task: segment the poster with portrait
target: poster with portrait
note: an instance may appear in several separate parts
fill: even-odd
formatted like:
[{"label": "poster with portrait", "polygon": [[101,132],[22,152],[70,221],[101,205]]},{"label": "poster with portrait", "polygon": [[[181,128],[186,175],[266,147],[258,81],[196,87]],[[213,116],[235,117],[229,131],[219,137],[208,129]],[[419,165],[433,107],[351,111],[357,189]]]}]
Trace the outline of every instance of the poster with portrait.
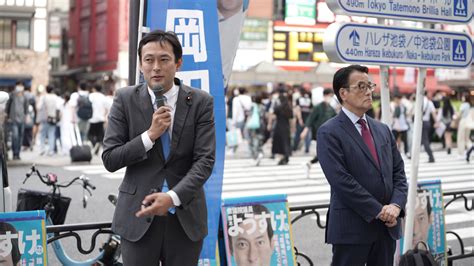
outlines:
[{"label": "poster with portrait", "polygon": [[267,196],[261,196],[238,198],[228,198],[223,200],[221,213],[223,222],[227,265],[237,266],[244,265],[284,266],[296,265],[291,229],[291,220],[289,214],[289,209],[286,195],[269,195]]},{"label": "poster with portrait", "polygon": [[[440,180],[435,180],[431,181],[418,181],[417,195],[415,205],[415,209],[412,248],[421,241],[425,242],[428,246],[436,262],[440,265],[447,265],[445,219],[443,196]],[[400,250],[403,250],[403,237],[400,241]],[[425,248],[420,243],[419,248]]]},{"label": "poster with portrait", "polygon": [[45,223],[45,211],[26,211],[22,212],[0,213],[0,265],[12,265],[16,266],[21,265],[30,265],[34,266],[39,265],[48,265],[47,254],[47,239]]}]

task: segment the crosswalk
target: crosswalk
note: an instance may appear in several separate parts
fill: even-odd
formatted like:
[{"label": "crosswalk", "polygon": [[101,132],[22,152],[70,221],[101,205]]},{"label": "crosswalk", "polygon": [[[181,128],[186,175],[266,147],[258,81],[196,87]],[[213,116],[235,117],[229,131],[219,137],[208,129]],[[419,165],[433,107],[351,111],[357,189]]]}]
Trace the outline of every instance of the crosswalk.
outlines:
[{"label": "crosswalk", "polygon": [[[277,160],[266,158],[262,160],[258,167],[252,159],[229,159],[225,160],[223,187],[223,198],[273,194],[287,194],[290,206],[300,206],[318,204],[324,204],[329,202],[330,188],[319,164],[313,164],[310,170],[310,178],[306,177],[305,163],[311,160],[310,156],[291,157],[289,164],[284,166],[277,166]],[[427,163],[428,159],[425,153],[420,154],[418,180],[426,180],[441,179],[443,192],[470,189],[474,189],[474,163],[469,164],[455,155],[448,155],[444,152],[435,152],[436,163]],[[452,228],[465,239],[469,239],[474,242],[474,211],[469,212],[465,210],[463,201],[457,201],[449,206],[446,211],[446,222],[448,229]],[[76,166],[64,166],[66,170],[78,172],[92,176],[98,175],[105,178],[114,179],[122,179],[126,170],[122,169],[114,173],[108,173],[102,165],[84,165]],[[405,166],[407,177],[410,177],[410,160],[405,158]],[[453,235],[447,235],[447,241],[455,240]],[[326,215],[322,215],[323,220]]]}]

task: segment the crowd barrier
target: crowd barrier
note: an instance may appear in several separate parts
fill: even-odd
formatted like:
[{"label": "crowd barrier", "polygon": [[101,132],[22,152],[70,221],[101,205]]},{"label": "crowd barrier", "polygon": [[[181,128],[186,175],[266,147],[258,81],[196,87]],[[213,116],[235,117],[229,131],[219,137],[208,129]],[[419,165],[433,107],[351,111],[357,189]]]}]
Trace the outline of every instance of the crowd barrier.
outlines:
[{"label": "crowd barrier", "polygon": [[[47,233],[54,236],[48,238],[48,244],[63,238],[70,237],[75,237],[78,250],[83,254],[89,254],[95,249],[97,236],[101,234],[113,234],[110,221],[109,222],[95,223],[65,225],[58,225],[47,226]],[[317,204],[319,205],[296,206],[290,207],[290,211],[293,215],[297,213],[291,220],[293,229],[302,218],[313,215],[316,216],[316,229],[325,229],[326,225],[321,219],[322,213],[326,213],[330,204]],[[465,190],[460,190],[443,192],[444,204],[445,211],[454,201],[464,200],[464,209],[468,212],[474,210],[474,189],[467,189]],[[454,235],[458,241],[459,247],[457,247],[455,254],[453,247],[448,247],[448,265],[452,265],[454,261],[474,257],[474,252],[473,248],[466,248],[462,237],[454,231],[447,231],[446,234]],[[75,231],[95,230],[91,237],[91,243],[89,249],[83,249],[81,237]],[[315,265],[310,257],[296,247],[295,252],[299,266],[303,260],[309,265]]]}]

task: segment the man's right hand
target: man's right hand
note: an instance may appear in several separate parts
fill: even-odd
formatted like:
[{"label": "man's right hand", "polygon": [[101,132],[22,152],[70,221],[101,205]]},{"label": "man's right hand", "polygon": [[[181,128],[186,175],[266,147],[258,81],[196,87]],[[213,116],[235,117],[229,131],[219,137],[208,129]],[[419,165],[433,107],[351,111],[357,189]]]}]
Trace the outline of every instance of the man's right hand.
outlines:
[{"label": "man's right hand", "polygon": [[152,123],[150,127],[147,132],[148,135],[153,142],[155,141],[170,127],[171,123],[171,111],[170,107],[166,106],[163,106],[159,108],[153,113]]}]

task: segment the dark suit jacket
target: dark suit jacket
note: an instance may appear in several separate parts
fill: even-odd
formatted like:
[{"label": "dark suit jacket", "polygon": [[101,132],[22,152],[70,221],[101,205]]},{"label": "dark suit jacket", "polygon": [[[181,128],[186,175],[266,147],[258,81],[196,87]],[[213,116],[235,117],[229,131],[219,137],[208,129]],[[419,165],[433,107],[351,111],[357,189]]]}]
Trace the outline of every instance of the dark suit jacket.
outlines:
[{"label": "dark suit jacket", "polygon": [[152,149],[146,152],[140,135],[149,129],[152,120],[153,108],[146,84],[122,88],[117,91],[108,119],[108,124],[105,134],[102,159],[107,170],[113,172],[127,166],[123,181],[119,188],[119,195],[112,226],[113,231],[129,241],[138,241],[145,233],[151,224],[144,218],[135,218],[135,213],[139,210],[144,197],[149,193],[151,188],[161,189],[165,177],[169,187],[178,195],[182,205],[176,209],[176,214],[185,232],[191,240],[196,241],[203,239],[207,234],[207,213],[206,202],[203,185],[211,174],[215,159],[215,136],[213,102],[213,98],[206,92],[183,85],[175,78],[175,84],[180,85],[174,118],[170,153],[168,159],[164,160],[160,138],[156,141]]},{"label": "dark suit jacket", "polygon": [[369,150],[356,128],[347,115],[342,110],[337,116],[329,120],[319,128],[318,135],[317,154],[324,173],[331,187],[331,195],[326,232],[326,242],[333,244],[364,244],[374,242],[381,230],[388,230],[393,239],[399,239],[401,235],[401,219],[395,227],[389,228],[376,218],[385,204],[395,203],[402,208],[400,217],[404,217],[404,211],[407,195],[407,187],[404,164],[390,130],[387,126],[367,116],[368,124],[372,134],[381,167],[378,167]]}]

